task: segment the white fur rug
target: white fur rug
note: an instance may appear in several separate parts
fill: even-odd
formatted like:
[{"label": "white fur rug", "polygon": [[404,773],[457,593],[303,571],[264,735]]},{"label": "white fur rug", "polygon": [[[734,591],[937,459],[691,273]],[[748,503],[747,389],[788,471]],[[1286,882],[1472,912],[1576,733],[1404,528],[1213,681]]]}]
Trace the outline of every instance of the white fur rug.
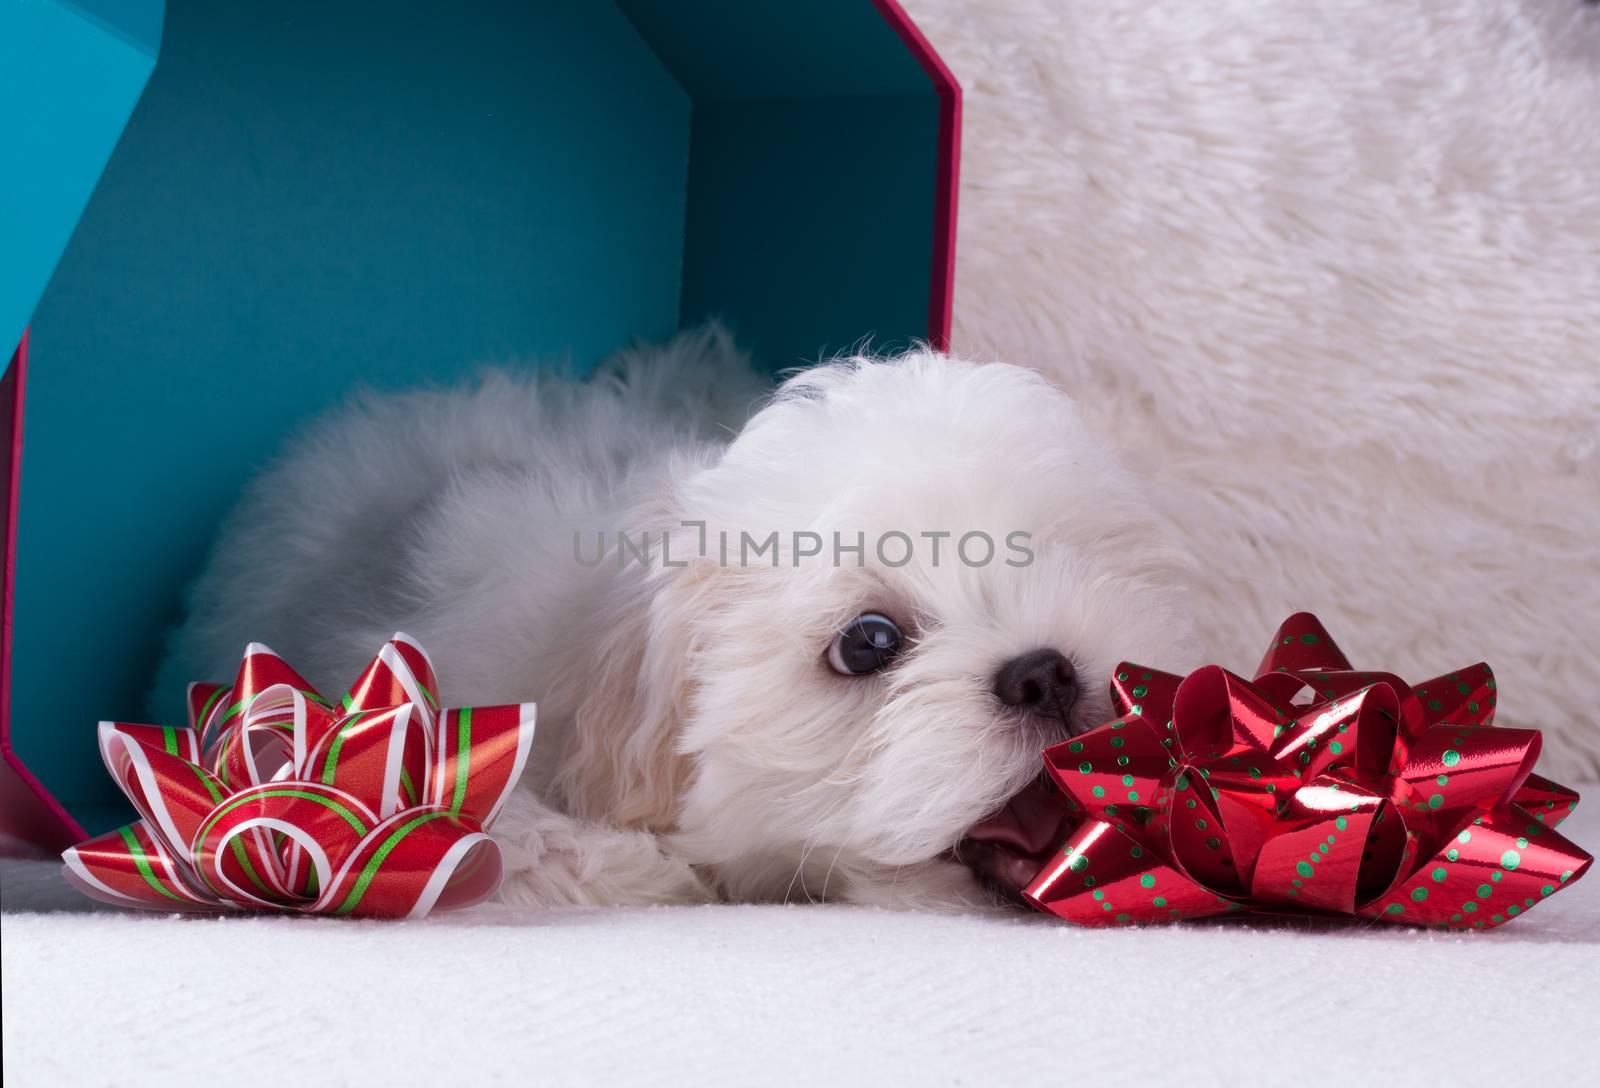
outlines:
[{"label": "white fur rug", "polygon": [[1600,7],[1580,0],[1219,0],[1202,4],[1127,0],[904,0],[966,87],[955,348],[1040,367],[1073,391],[1146,472],[1197,558],[1208,643],[1224,665],[1251,668],[1281,617],[1302,607],[1319,613],[1356,662],[1419,680],[1485,658],[1501,674],[1501,723],[1543,727],[1550,773],[1594,778],[1600,765],[1600,257]]},{"label": "white fur rug", "polygon": [[[1600,881],[1592,877],[1498,930],[1450,934],[1391,927],[1217,923],[1112,931],[1074,928],[1037,915],[1000,918],[893,914],[853,907],[714,907],[532,912],[493,906],[401,924],[267,917],[193,918],[117,913],[69,896],[51,863],[0,863],[4,1066],[8,1086],[321,1085],[833,1085],[1150,1084],[1176,1088],[1382,1085],[1578,1085],[1600,1058],[1593,1027],[1600,1016]],[[1581,806],[1564,828],[1589,843],[1600,833],[1600,806]],[[86,913],[17,913],[66,904]]]}]

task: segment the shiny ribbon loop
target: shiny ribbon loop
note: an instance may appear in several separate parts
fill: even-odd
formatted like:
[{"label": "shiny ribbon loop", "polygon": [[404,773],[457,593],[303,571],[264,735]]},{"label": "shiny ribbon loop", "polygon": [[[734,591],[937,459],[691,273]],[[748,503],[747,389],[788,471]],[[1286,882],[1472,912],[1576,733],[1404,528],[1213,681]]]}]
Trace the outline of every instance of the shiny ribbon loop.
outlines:
[{"label": "shiny ribbon loop", "polygon": [[1493,727],[1495,680],[1484,663],[1411,687],[1391,673],[1355,671],[1315,617],[1301,613],[1284,622],[1252,682],[1211,665],[1182,678],[1134,663],[1120,665],[1110,687],[1118,718],[1044,753],[1047,772],[1086,819],[1024,893],[1035,906],[1075,922],[1099,924],[1197,917],[1244,909],[1333,912],[1391,921],[1486,929],[1517,916],[1585,873],[1593,858],[1553,830],[1577,804],[1577,793],[1531,773],[1541,745],[1537,731]]},{"label": "shiny ribbon loop", "polygon": [[382,917],[416,916],[480,902],[495,893],[504,871],[499,849],[487,833],[526,765],[535,725],[534,704],[441,710],[432,663],[418,643],[398,633],[369,664],[336,709],[272,651],[256,643],[247,649],[233,685],[190,685],[188,729],[109,722],[99,725],[100,750],[107,769],[139,813],[139,821],[64,851],[66,879],[94,898],[124,906],[191,911],[251,909]]}]

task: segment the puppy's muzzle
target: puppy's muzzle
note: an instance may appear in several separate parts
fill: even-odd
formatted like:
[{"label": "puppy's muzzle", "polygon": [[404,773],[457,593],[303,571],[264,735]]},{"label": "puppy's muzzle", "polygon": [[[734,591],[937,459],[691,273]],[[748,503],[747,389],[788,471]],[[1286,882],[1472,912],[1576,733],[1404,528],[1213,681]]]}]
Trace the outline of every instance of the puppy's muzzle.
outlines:
[{"label": "puppy's muzzle", "polygon": [[1070,713],[1078,698],[1079,692],[1075,669],[1069,659],[1057,649],[1041,648],[1015,657],[1001,666],[994,677],[992,693],[1004,705],[1037,715],[1061,726],[1071,735],[1084,731],[1082,724],[1074,724]]}]

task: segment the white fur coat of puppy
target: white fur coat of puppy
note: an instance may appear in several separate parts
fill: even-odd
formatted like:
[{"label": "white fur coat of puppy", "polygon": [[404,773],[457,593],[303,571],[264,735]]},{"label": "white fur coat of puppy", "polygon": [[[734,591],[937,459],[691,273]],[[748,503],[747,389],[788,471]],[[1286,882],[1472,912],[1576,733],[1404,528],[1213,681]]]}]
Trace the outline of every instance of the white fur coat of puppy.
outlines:
[{"label": "white fur coat of puppy", "polygon": [[1105,716],[1107,673],[1123,657],[1180,669],[1194,660],[1178,555],[1132,479],[1087,435],[1071,402],[1033,373],[1009,365],[967,363],[920,350],[892,360],[845,359],[800,372],[773,394],[716,328],[617,355],[586,382],[491,372],[472,388],[367,398],[315,426],[248,490],[195,589],[161,686],[176,691],[187,678],[227,675],[246,641],[265,641],[330,691],[353,675],[373,648],[401,628],[427,645],[453,705],[538,700],[540,726],[524,787],[496,826],[510,872],[502,897],[538,905],[830,899],[892,906],[961,909],[995,903],[994,885],[1014,891],[1026,866],[1004,863],[1041,845],[1022,802],[1040,772],[1040,748]]}]

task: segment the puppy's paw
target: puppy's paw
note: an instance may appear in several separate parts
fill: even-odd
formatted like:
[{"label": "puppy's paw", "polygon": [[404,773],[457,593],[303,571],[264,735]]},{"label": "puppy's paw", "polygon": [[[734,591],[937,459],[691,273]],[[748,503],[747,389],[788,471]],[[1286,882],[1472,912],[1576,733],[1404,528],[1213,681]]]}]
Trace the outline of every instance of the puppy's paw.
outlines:
[{"label": "puppy's paw", "polygon": [[956,914],[986,913],[991,914],[1017,913],[1018,906],[1007,902],[984,886],[967,866],[946,860],[935,860],[918,865],[887,869],[860,877],[850,882],[845,899],[853,903],[895,910],[908,910]]},{"label": "puppy's paw", "polygon": [[505,857],[507,874],[498,897],[502,902],[525,906],[630,906],[705,903],[716,897],[686,861],[664,850],[660,839],[648,833],[584,823],[547,807],[526,789],[519,789],[508,803],[493,833]]}]

